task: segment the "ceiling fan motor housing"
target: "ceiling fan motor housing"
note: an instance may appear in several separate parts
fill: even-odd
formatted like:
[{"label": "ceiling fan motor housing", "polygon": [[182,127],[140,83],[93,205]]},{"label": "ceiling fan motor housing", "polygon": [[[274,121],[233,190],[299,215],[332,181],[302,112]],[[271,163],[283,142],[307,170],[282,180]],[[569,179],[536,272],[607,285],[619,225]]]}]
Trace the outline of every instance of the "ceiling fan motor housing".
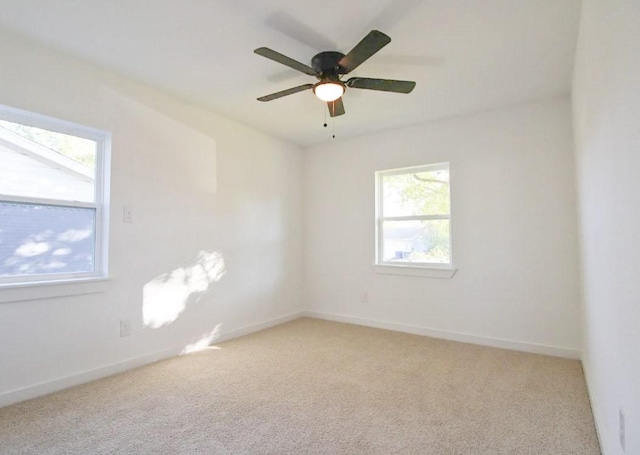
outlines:
[{"label": "ceiling fan motor housing", "polygon": [[345,69],[339,65],[340,60],[344,57],[344,54],[334,51],[328,51],[319,53],[312,58],[311,65],[317,72],[316,77],[321,80],[328,80],[337,81],[340,75],[346,73]]}]

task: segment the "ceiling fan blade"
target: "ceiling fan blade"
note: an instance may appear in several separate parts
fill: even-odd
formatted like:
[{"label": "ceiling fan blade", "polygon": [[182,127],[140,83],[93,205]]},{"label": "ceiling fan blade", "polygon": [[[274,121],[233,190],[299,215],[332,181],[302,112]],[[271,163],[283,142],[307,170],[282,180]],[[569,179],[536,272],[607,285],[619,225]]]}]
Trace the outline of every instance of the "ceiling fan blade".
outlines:
[{"label": "ceiling fan blade", "polygon": [[268,95],[257,98],[257,100],[264,102],[269,101],[300,92],[312,88],[314,84],[306,84],[299,86],[295,87]]},{"label": "ceiling fan blade", "polygon": [[327,104],[329,111],[331,117],[334,117],[339,116],[345,114],[345,110],[342,98],[338,98],[338,99],[332,102],[327,102]]},{"label": "ceiling fan blade", "polygon": [[399,93],[410,93],[414,88],[417,82],[411,81],[389,80],[382,79],[354,77],[346,81],[346,85],[349,87],[354,88],[384,91]]},{"label": "ceiling fan blade", "polygon": [[262,48],[255,49],[254,53],[277,62],[304,73],[312,76],[316,76],[316,71],[309,66],[299,62],[275,51],[265,47],[260,47]]},{"label": "ceiling fan blade", "polygon": [[373,30],[364,38],[346,55],[337,64],[344,69],[344,74],[348,74],[390,42],[391,38],[385,34],[377,30]]}]

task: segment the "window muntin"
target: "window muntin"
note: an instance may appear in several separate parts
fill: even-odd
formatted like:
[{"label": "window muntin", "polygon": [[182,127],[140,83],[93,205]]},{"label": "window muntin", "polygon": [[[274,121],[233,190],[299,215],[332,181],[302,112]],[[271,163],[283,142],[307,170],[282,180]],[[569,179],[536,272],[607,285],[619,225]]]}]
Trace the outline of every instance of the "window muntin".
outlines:
[{"label": "window muntin", "polygon": [[107,272],[106,261],[106,215],[103,209],[106,203],[105,179],[110,139],[109,133],[28,112],[0,106],[0,285],[61,281],[105,277]]},{"label": "window muntin", "polygon": [[451,254],[450,190],[449,167],[448,163],[376,172],[377,197],[376,208],[376,263],[383,265],[396,265],[426,267],[452,267]]}]

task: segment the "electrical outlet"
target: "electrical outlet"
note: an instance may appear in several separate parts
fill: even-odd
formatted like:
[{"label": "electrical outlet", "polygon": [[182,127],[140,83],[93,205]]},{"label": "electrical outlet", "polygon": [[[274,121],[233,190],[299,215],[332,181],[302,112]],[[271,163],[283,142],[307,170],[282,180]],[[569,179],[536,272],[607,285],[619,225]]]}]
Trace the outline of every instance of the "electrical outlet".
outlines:
[{"label": "electrical outlet", "polygon": [[128,223],[133,223],[133,208],[130,206],[124,206],[123,209],[123,222]]},{"label": "electrical outlet", "polygon": [[368,303],[369,302],[369,298],[368,291],[367,293],[366,291],[362,293],[360,297],[360,301],[364,303]]},{"label": "electrical outlet", "polygon": [[625,416],[624,411],[621,407],[619,410],[619,436],[620,444],[622,448],[623,452],[625,452],[625,446],[626,442],[625,437]]},{"label": "electrical outlet", "polygon": [[123,337],[130,336],[131,334],[131,323],[129,319],[125,319],[120,321],[120,336]]}]

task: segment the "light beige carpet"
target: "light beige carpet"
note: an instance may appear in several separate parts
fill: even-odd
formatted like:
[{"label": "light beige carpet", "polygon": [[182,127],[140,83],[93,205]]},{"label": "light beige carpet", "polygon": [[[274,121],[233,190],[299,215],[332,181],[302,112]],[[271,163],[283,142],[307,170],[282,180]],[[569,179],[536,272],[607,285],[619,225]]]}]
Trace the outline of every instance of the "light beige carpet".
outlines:
[{"label": "light beige carpet", "polygon": [[0,453],[5,454],[391,454],[600,454],[580,363],[576,361],[456,343],[400,333],[304,318],[255,334],[220,344],[219,348],[175,358],[38,399],[0,409]]}]

